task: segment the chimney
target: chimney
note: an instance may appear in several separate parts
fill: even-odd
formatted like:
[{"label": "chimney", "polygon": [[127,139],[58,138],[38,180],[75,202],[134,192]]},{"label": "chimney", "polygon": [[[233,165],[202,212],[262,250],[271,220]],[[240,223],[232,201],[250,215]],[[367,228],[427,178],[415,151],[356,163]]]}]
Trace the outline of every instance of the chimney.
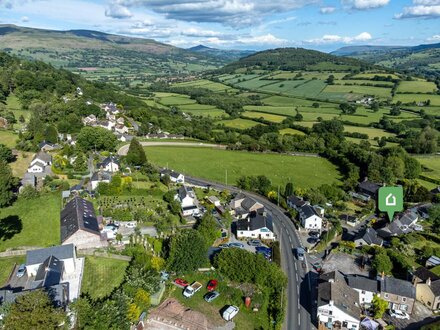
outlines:
[{"label": "chimney", "polygon": [[426,284],[429,286],[431,286],[431,279],[429,276],[427,280],[426,279]]},{"label": "chimney", "polygon": [[329,302],[329,306],[333,306],[334,302],[335,301],[331,300]]}]

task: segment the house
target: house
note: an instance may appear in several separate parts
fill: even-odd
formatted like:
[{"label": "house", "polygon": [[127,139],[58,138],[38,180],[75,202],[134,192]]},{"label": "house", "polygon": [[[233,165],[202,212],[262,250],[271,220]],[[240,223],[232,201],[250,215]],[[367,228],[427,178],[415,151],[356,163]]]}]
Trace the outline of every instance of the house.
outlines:
[{"label": "house", "polygon": [[359,293],[347,285],[343,276],[338,272],[331,272],[320,276],[318,287],[317,314],[318,323],[326,329],[344,328],[347,329],[359,329],[361,310],[359,304]]},{"label": "house", "polygon": [[104,111],[115,115],[119,113],[119,111],[116,104],[112,102],[108,103],[106,103],[101,105],[101,109],[105,110]]},{"label": "house", "polygon": [[258,238],[264,240],[274,240],[275,238],[273,227],[273,221],[271,216],[265,212],[254,212],[246,219],[241,219],[236,222],[237,239],[246,238]]},{"label": "house", "polygon": [[33,187],[34,189],[37,185],[37,180],[36,176],[32,173],[26,172],[28,173],[25,173],[21,181],[21,185],[20,189],[28,185]]},{"label": "house", "polygon": [[418,215],[415,213],[410,211],[402,214],[395,220],[388,224],[384,227],[377,230],[378,235],[384,239],[409,233],[415,230],[420,230],[417,227]]},{"label": "house", "polygon": [[302,197],[292,196],[294,195],[287,197],[287,205],[291,208],[296,209],[294,210],[299,211],[301,207],[306,206],[304,205],[309,205],[311,204],[307,201],[304,201]]},{"label": "house", "polygon": [[83,117],[83,121],[82,119],[84,125],[87,126],[92,126],[96,124],[97,122],[97,117],[94,115],[92,114],[88,116],[84,118]]},{"label": "house", "polygon": [[359,304],[364,307],[368,307],[372,302],[373,298],[379,291],[379,287],[377,279],[372,279],[364,276],[358,275],[346,275],[345,278],[347,285],[351,288],[357,291],[359,295]]},{"label": "house", "polygon": [[63,272],[66,274],[71,274],[75,272],[78,263],[74,244],[66,244],[42,249],[32,250],[27,251],[26,256],[26,271],[28,275],[34,276],[37,274],[40,267],[45,261],[51,257],[53,257],[64,263],[63,264]]},{"label": "house", "polygon": [[163,177],[167,174],[170,178],[171,182],[176,183],[182,183],[182,185],[185,181],[185,178],[183,174],[176,172],[175,172],[172,170],[166,169],[164,169],[160,171],[160,176]]},{"label": "house", "polygon": [[123,125],[119,124],[116,124],[114,127],[115,132],[119,134],[124,134],[128,133],[128,127],[126,127],[126,126],[122,124]]},{"label": "house", "polygon": [[114,156],[110,156],[106,158],[101,162],[96,165],[99,170],[113,173],[116,172],[118,172],[120,169],[120,163],[118,158]]},{"label": "house", "polygon": [[108,130],[112,130],[114,126],[115,128],[115,123],[111,121],[105,120],[101,120],[96,122],[96,126],[104,128]]},{"label": "house", "polygon": [[61,212],[60,220],[61,234],[61,243],[64,245],[73,243],[80,249],[106,246],[106,242],[101,240],[98,222],[93,205],[92,203],[79,197],[75,197],[69,201]]},{"label": "house", "polygon": [[27,171],[30,173],[42,173],[46,172],[46,167],[50,167],[52,163],[52,156],[48,154],[43,151],[41,151],[35,155],[30,164]]},{"label": "house", "polygon": [[432,267],[439,266],[440,264],[440,257],[435,256],[431,256],[430,259],[429,257],[425,264],[426,267]]},{"label": "house", "polygon": [[39,144],[39,149],[45,152],[50,151],[56,150],[60,148],[61,147],[57,144],[55,144],[48,142],[44,141]]},{"label": "house", "polygon": [[200,211],[198,207],[198,201],[196,196],[192,188],[188,186],[184,185],[179,188],[178,192],[175,197],[175,200],[177,200],[180,202],[183,216],[192,216],[197,215],[201,212]]},{"label": "house", "polygon": [[123,117],[119,117],[116,121],[117,124],[124,125],[125,121],[125,119]]},{"label": "house", "polygon": [[414,304],[416,297],[416,291],[415,287],[411,282],[399,279],[393,277],[387,276],[382,275],[377,277],[379,283],[380,291],[380,297],[389,303],[389,308],[404,311],[411,315]]},{"label": "house", "polygon": [[367,180],[369,179],[365,179],[363,182],[359,183],[357,187],[357,191],[362,194],[364,194],[374,199],[378,198],[377,197],[378,191],[381,186],[380,184],[373,182]]},{"label": "house", "polygon": [[376,231],[372,228],[366,228],[365,230],[361,232],[359,236],[355,240],[356,247],[359,247],[367,245],[368,246],[380,246],[380,248],[383,244],[383,239],[379,237]]},{"label": "house", "polygon": [[359,218],[355,216],[347,214],[341,214],[339,217],[340,220],[345,222],[346,224],[351,226],[354,227],[359,223]]},{"label": "house", "polygon": [[238,193],[235,197],[229,204],[230,208],[237,219],[244,219],[249,216],[253,212],[258,212],[264,210],[264,206],[260,203],[242,193]]},{"label": "house", "polygon": [[221,202],[219,198],[215,196],[209,196],[207,199],[209,203],[215,206],[216,207],[221,206]]},{"label": "house", "polygon": [[92,191],[96,190],[96,189],[101,182],[106,183],[110,183],[111,179],[111,174],[107,172],[94,172],[90,180],[90,187]]},{"label": "house", "polygon": [[122,134],[116,134],[116,136],[119,141],[126,142],[130,142],[133,138],[133,136],[132,135]]},{"label": "house", "polygon": [[416,287],[416,299],[421,302],[425,305],[432,310],[440,310],[440,277],[430,271],[424,267],[420,267],[413,273],[413,282]]},{"label": "house", "polygon": [[309,205],[303,205],[299,210],[299,217],[301,224],[305,229],[310,230],[318,230],[320,231],[322,227],[322,219],[318,214],[315,209],[315,208]]}]

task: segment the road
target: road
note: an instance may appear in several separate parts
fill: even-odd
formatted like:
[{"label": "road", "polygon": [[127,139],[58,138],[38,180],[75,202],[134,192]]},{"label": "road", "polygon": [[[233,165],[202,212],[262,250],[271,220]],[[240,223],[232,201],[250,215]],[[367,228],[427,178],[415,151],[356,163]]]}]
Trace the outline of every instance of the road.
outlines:
[{"label": "road", "polygon": [[[245,193],[264,205],[267,210],[272,214],[274,221],[276,232],[280,241],[281,249],[281,258],[282,268],[288,277],[287,298],[287,306],[285,320],[283,325],[283,329],[288,330],[309,330],[314,328],[311,322],[310,314],[312,297],[311,292],[310,276],[308,267],[307,256],[305,262],[298,262],[295,258],[291,250],[301,245],[296,230],[292,222],[284,213],[282,209],[261,196],[250,192]],[[226,189],[232,192],[238,192],[242,190],[232,186],[228,186],[218,183],[202,179],[194,178],[186,176],[185,179],[187,183],[200,186],[205,186],[210,185],[212,188],[222,190]]]},{"label": "road", "polygon": [[[145,147],[152,146],[175,146],[196,147],[203,147],[219,149],[226,149],[226,145],[212,144],[203,143],[187,142],[140,142],[141,145]],[[129,144],[128,144],[119,148],[118,152],[118,155],[123,156],[127,154],[129,146]]]}]

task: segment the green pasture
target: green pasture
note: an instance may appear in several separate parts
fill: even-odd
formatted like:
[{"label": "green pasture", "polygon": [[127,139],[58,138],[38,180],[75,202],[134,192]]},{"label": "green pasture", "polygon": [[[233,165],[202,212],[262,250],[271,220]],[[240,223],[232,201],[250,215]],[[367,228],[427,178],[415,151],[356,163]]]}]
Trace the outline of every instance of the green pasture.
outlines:
[{"label": "green pasture", "polygon": [[299,130],[294,129],[290,128],[284,128],[286,129],[282,129],[278,132],[282,135],[305,135],[305,133]]},{"label": "green pasture", "polygon": [[350,86],[344,85],[328,85],[323,92],[326,93],[340,93],[351,94],[368,95],[372,95],[377,97],[384,98],[391,97],[391,89],[387,88],[380,87],[366,86],[360,86],[354,85]]},{"label": "green pasture", "polygon": [[[219,122],[219,124],[223,124],[227,127],[229,127],[239,129],[244,129],[251,128],[261,123],[251,120],[239,118],[235,118],[237,119],[228,120],[224,120]],[[263,125],[265,124],[260,124]]]},{"label": "green pasture", "polygon": [[421,164],[423,168],[422,174],[428,177],[435,179],[440,180],[440,156],[425,156],[421,155],[419,156],[415,156],[415,157]]},{"label": "green pasture", "polygon": [[434,93],[437,91],[437,87],[435,83],[434,82],[422,81],[401,81],[398,86],[397,91],[397,93]]},{"label": "green pasture", "polygon": [[276,123],[281,123],[286,117],[273,114],[258,112],[247,111],[243,113],[243,116],[255,119],[263,118],[265,120]]},{"label": "green pasture", "polygon": [[426,102],[427,100],[431,100],[430,101],[431,106],[440,106],[440,95],[424,94],[396,94],[394,98],[393,97],[393,102],[401,101],[403,104],[408,103],[417,102],[415,103],[422,102]]},{"label": "green pasture", "polygon": [[0,129],[0,143],[5,145],[10,148],[14,148],[18,139],[18,135],[16,134],[12,131],[8,130]]},{"label": "green pasture", "polygon": [[371,140],[376,137],[382,138],[380,137],[390,137],[395,135],[393,134],[380,129],[369,127],[360,127],[354,126],[344,125],[344,131],[352,133],[356,132],[358,133],[367,134]]}]

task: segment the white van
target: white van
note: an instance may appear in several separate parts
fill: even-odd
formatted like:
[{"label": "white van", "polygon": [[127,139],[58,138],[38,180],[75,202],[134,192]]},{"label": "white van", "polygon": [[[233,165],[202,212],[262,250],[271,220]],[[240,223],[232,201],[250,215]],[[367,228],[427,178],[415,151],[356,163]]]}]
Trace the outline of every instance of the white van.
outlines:
[{"label": "white van", "polygon": [[231,305],[224,311],[222,315],[223,319],[227,321],[231,321],[237,314],[239,312],[239,308],[237,306],[233,306]]}]

